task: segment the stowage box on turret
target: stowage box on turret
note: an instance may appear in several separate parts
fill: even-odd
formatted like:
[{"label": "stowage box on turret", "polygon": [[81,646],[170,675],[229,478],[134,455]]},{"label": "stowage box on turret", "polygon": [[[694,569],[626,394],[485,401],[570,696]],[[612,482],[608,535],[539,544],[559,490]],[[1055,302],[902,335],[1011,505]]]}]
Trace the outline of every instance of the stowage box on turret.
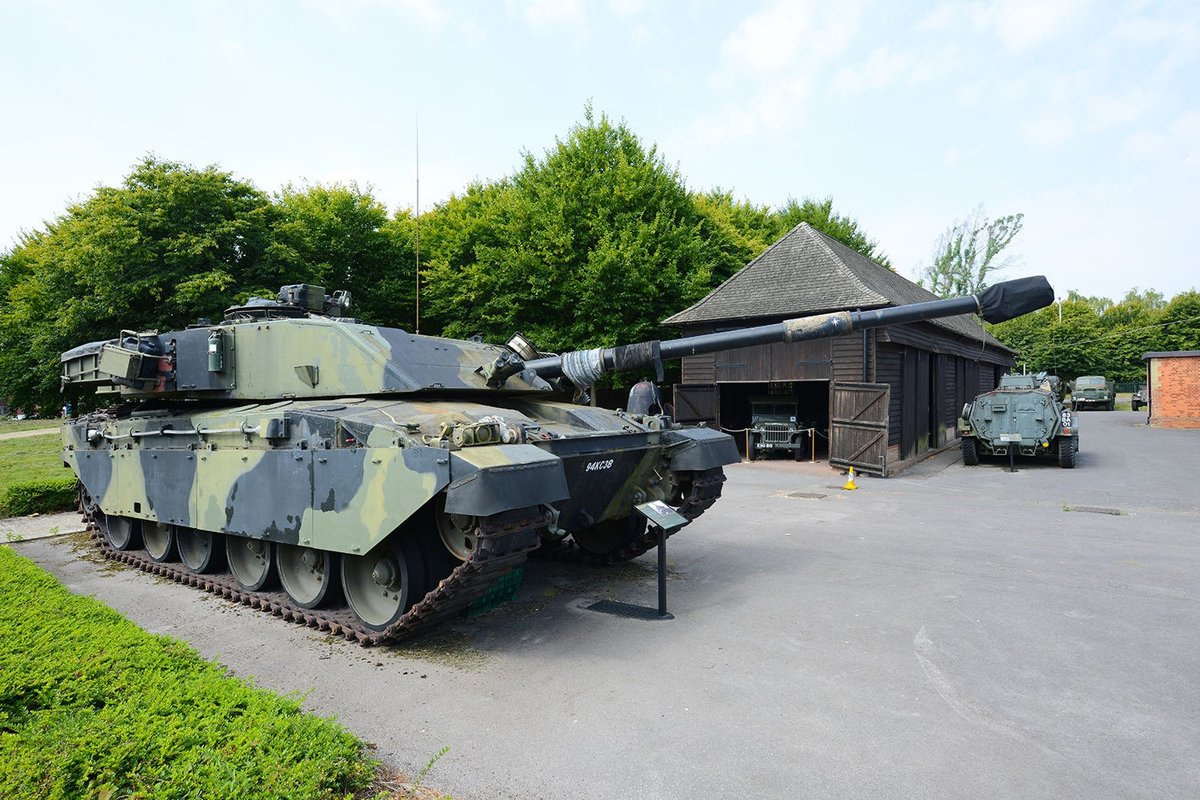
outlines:
[{"label": "stowage box on turret", "polygon": [[63,385],[112,395],[113,405],[64,424],[62,459],[79,477],[81,510],[105,555],[366,644],[403,638],[462,610],[500,583],[534,550],[598,565],[631,559],[657,542],[634,505],[663,500],[691,521],[715,503],[724,480],[723,466],[739,459],[732,437],[708,428],[682,428],[666,416],[611,411],[564,401],[563,391],[587,387],[608,370],[660,368],[662,359],[765,342],[817,338],[885,324],[977,312],[995,321],[1047,305],[1054,295],[1043,279],[1022,279],[975,296],[874,311],[832,314],[719,334],[554,355],[543,354],[518,335],[504,346],[426,336],[362,324],[345,316],[349,297],[310,285],[286,286],[274,300],[256,299],[227,311],[225,321],[162,333],[125,331],[116,339],[86,344],[61,355]]}]

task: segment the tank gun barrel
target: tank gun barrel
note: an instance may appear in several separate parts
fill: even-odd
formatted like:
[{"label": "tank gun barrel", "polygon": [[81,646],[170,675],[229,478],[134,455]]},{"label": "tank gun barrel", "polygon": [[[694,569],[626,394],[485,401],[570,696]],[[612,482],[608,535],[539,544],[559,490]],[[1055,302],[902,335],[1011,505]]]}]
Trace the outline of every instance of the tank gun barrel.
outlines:
[{"label": "tank gun barrel", "polygon": [[654,368],[663,360],[767,343],[802,341],[843,335],[875,327],[975,313],[992,323],[1001,322],[1047,306],[1054,301],[1054,292],[1043,275],[996,283],[979,294],[865,311],[841,312],[791,319],[778,323],[664,341],[656,341],[549,356],[525,361],[522,367],[548,379],[565,376],[578,386],[588,387],[606,372]]}]

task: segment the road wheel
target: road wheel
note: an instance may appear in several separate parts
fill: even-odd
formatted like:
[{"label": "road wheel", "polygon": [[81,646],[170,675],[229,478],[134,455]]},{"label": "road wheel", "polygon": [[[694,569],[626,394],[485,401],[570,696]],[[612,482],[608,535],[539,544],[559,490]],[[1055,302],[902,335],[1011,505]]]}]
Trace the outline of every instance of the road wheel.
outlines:
[{"label": "road wheel", "polygon": [[1060,436],[1057,440],[1058,458],[1060,467],[1068,469],[1074,468],[1075,464],[1076,449],[1076,442],[1074,438]]},{"label": "road wheel", "polygon": [[964,436],[961,441],[962,456],[964,465],[969,466],[976,466],[979,462],[979,457],[976,438]]},{"label": "road wheel", "polygon": [[116,550],[123,551],[141,548],[141,531],[142,521],[129,518],[100,514],[96,516],[100,519],[107,542]]},{"label": "road wheel", "polygon": [[384,630],[396,621],[425,595],[425,577],[421,550],[414,538],[397,532],[364,556],[343,555],[341,559],[341,575],[342,585],[348,605],[365,627],[377,631]]},{"label": "road wheel", "polygon": [[754,461],[757,455],[757,450],[755,437],[752,435],[747,438],[747,461],[752,462]]},{"label": "road wheel", "polygon": [[272,587],[277,579],[273,554],[273,546],[271,542],[240,536],[226,535],[226,557],[231,571],[239,585],[250,591],[256,591]]},{"label": "road wheel", "polygon": [[147,521],[142,525],[142,535],[144,546],[151,560],[161,563],[176,560],[177,556],[176,537],[176,526],[166,523]]},{"label": "road wheel", "polygon": [[199,574],[220,571],[224,566],[225,547],[221,539],[221,534],[184,527],[176,527],[176,539],[180,560],[189,571]]},{"label": "road wheel", "polygon": [[276,549],[276,561],[281,584],[289,597],[302,608],[316,608],[334,603],[339,597],[341,585],[338,579],[337,558],[335,554],[318,549],[299,545],[277,544]]},{"label": "road wheel", "polygon": [[574,540],[583,550],[593,554],[606,555],[635,544],[643,538],[647,524],[646,519],[636,512],[627,517],[604,521],[584,530],[571,533]]}]

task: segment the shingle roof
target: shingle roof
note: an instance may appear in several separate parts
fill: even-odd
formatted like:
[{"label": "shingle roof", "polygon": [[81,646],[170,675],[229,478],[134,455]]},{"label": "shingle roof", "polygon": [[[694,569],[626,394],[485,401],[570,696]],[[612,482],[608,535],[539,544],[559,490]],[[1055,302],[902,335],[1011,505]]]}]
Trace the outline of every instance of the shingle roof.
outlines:
[{"label": "shingle roof", "polygon": [[[805,223],[801,223],[696,304],[664,320],[664,324],[678,326],[706,322],[750,321],[759,318],[787,318],[844,310],[867,309],[939,299],[932,293]],[[1010,350],[984,331],[971,314],[932,320],[935,325],[965,337]]]}]

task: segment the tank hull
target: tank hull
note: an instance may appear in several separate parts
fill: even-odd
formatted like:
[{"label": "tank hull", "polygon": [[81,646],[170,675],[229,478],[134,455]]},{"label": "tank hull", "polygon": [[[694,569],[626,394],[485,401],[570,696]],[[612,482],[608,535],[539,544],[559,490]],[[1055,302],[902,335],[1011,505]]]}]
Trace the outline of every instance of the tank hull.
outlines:
[{"label": "tank hull", "polygon": [[[195,403],[168,403],[154,409],[100,412],[64,424],[62,459],[80,479],[82,509],[95,535],[110,555],[142,568],[219,591],[254,605],[297,609],[298,592],[265,592],[226,570],[199,569],[177,549],[177,559],[151,557],[153,532],[241,554],[241,545],[270,553],[313,552],[353,563],[399,547],[389,562],[414,572],[404,604],[415,619],[373,630],[334,600],[289,614],[372,644],[423,631],[425,618],[437,618],[503,580],[534,551],[596,563],[630,559],[654,545],[633,505],[651,500],[667,501],[694,519],[719,496],[722,465],[739,460],[732,438],[713,430],[679,428],[662,417],[643,417],[538,398],[497,397],[489,404],[460,400],[360,397],[200,408]],[[133,530],[146,547],[122,550],[113,545],[112,529]],[[473,578],[442,587],[459,570]]]}]

